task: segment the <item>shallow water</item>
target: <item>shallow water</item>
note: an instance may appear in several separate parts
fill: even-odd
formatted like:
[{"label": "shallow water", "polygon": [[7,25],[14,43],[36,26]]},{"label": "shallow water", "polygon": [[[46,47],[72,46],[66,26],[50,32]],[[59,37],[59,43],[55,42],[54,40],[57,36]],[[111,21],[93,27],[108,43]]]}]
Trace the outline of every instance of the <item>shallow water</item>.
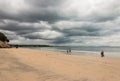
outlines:
[{"label": "shallow water", "polygon": [[46,50],[59,51],[66,53],[69,48],[71,49],[73,55],[100,55],[100,53],[103,49],[105,56],[119,57],[120,57],[120,47],[109,47],[105,46],[107,47],[103,46],[104,47],[100,46],[96,47],[98,46],[73,46],[69,47],[67,46],[61,47],[63,46],[59,47],[32,47],[32,49],[42,49]]}]

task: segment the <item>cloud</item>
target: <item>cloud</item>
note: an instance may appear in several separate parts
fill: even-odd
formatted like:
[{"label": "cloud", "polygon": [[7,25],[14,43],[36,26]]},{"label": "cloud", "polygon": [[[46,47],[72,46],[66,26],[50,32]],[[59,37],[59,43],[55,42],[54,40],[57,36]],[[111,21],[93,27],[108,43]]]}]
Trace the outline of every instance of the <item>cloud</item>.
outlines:
[{"label": "cloud", "polygon": [[55,23],[53,26],[53,30],[59,31],[64,33],[65,34],[67,35],[65,36],[104,36],[112,34],[112,30],[114,33],[113,29],[111,29],[104,24],[103,23],[99,23],[85,22],[83,22],[79,21],[81,22],[76,21],[78,22],[74,21],[76,22],[70,21],[62,21]]},{"label": "cloud", "polygon": [[28,33],[36,31],[41,31],[45,29],[50,29],[51,27],[47,22],[41,21],[33,23],[29,22],[22,22],[11,20],[2,20],[1,23],[1,29],[5,30],[16,31],[18,33],[23,33],[25,30],[25,32],[30,31]]},{"label": "cloud", "polygon": [[54,0],[34,0],[14,0],[8,1],[10,0],[3,0],[5,1],[0,1],[0,18],[2,19],[6,19],[22,21],[32,21],[30,22],[43,21],[54,22],[64,20],[70,20],[93,21],[101,22],[102,21],[108,21],[116,19],[119,16],[120,12],[120,7],[119,5],[120,1],[118,0],[111,0],[107,1],[103,0],[96,0],[98,1],[92,0],[84,0],[86,1],[80,0]]},{"label": "cloud", "polygon": [[3,0],[5,1],[0,0],[0,31],[6,34],[11,41],[10,43],[16,43],[37,44],[50,44],[71,45],[117,45],[117,43],[120,45],[118,41],[116,40],[119,40],[120,24],[120,1],[118,0],[111,0],[107,1],[103,0],[56,0]]},{"label": "cloud", "polygon": [[0,18],[3,19],[17,20],[20,21],[29,21],[33,22],[40,21],[45,21],[52,22],[58,20],[64,19],[65,17],[60,14],[59,13],[60,6],[62,5],[62,1],[64,0],[55,0],[57,1],[49,0],[25,0],[26,1],[22,0],[14,0],[8,1],[10,0],[3,0],[5,1],[0,1],[0,13],[1,11],[0,16]]},{"label": "cloud", "polygon": [[41,32],[36,32],[25,35],[25,37],[29,38],[30,39],[41,39],[50,40],[55,39],[59,37],[63,36],[62,33],[54,31],[46,30]]}]

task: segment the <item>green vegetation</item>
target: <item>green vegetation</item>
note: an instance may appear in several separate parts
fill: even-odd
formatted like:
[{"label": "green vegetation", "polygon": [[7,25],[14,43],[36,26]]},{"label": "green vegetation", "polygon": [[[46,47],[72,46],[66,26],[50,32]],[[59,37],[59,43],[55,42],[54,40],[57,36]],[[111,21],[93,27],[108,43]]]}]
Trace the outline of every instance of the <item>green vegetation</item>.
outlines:
[{"label": "green vegetation", "polygon": [[2,33],[0,31],[0,41],[5,42],[5,41],[8,42],[9,42],[9,41],[6,36]]}]

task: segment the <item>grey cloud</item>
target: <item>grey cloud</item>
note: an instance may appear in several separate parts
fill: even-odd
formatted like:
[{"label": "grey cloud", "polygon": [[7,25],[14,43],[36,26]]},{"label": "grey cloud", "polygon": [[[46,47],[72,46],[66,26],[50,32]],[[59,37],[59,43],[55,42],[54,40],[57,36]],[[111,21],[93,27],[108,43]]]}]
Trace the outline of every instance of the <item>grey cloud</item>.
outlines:
[{"label": "grey cloud", "polygon": [[[13,40],[17,42],[30,41],[28,42],[32,41],[37,40],[37,42],[41,41],[46,41],[53,44],[62,44],[81,43],[86,43],[86,44],[91,42],[95,43],[105,37],[109,37],[113,35],[117,35],[118,32],[119,34],[120,28],[119,29],[120,24],[119,23],[120,21],[118,20],[120,16],[120,1],[116,0],[111,0],[107,1],[103,0],[94,0],[90,4],[87,0],[82,3],[83,0],[34,0],[10,0],[12,1],[6,0],[2,1],[0,0],[0,28],[1,32],[5,32],[11,40]],[[88,9],[86,5],[90,6],[89,7]],[[70,4],[66,4],[67,1]],[[99,40],[96,39],[98,36]],[[89,38],[91,41],[89,42]],[[105,41],[106,43],[105,39],[103,42]],[[66,22],[61,22],[64,21]],[[95,39],[93,38],[96,37]]]},{"label": "grey cloud", "polygon": [[120,15],[120,1],[118,0],[112,0],[108,1],[104,1],[100,3],[97,5],[96,4],[96,9],[91,12],[88,18],[88,19],[91,18],[89,19],[93,21],[102,22],[111,21],[117,19]]},{"label": "grey cloud", "polygon": [[[100,25],[98,24],[89,23],[89,25],[86,21],[86,23],[81,24],[83,25],[77,24],[79,25],[74,24],[73,27],[71,26],[66,29],[66,27],[62,29],[60,28],[62,27],[57,26],[59,27],[54,26],[56,27],[53,27],[53,30],[59,31],[63,33],[67,36],[104,36],[112,34],[111,33],[111,31],[109,29],[103,28],[104,26],[102,28],[102,25],[98,26]],[[107,33],[106,31],[107,29]]]},{"label": "grey cloud", "polygon": [[[9,19],[21,21],[24,22],[22,21],[32,22],[36,22],[40,20],[45,21],[49,21],[47,22],[53,23],[57,21],[66,20],[70,20],[87,21],[92,21],[101,22],[113,20],[119,17],[120,11],[119,13],[120,9],[119,2],[118,0],[114,1],[110,0],[112,1],[101,1],[104,3],[97,4],[99,5],[95,4],[93,5],[96,6],[94,10],[92,7],[93,6],[90,6],[90,10],[89,10],[85,12],[79,13],[74,13],[78,10],[80,11],[77,7],[76,5],[76,8],[78,9],[74,9],[74,6],[73,8],[74,10],[68,8],[72,8],[70,7],[72,3],[71,2],[69,6],[68,4],[68,6],[63,3],[67,2],[63,0],[25,0],[23,5],[24,7],[20,6],[23,7],[19,9],[11,7],[10,3],[9,5],[8,3],[8,8],[5,7],[5,8],[0,8],[0,18],[3,19]],[[66,13],[70,13],[68,14],[66,16]],[[66,0],[69,1],[73,1],[71,0]],[[2,6],[3,7],[4,7],[4,5]],[[81,5],[80,8],[81,10]],[[10,5],[10,9],[9,7]],[[79,5],[78,6],[79,8]],[[69,9],[69,12],[68,10]],[[9,11],[10,10],[12,11]]]},{"label": "grey cloud", "polygon": [[33,5],[34,3],[34,6],[40,6],[44,7],[53,6],[57,6],[61,4],[63,4],[61,3],[65,0],[38,0],[40,1],[36,0],[27,0],[24,2],[28,2],[26,3]]},{"label": "grey cloud", "polygon": [[57,38],[52,41],[51,42],[51,43],[56,44],[68,44],[74,42],[73,40],[68,37],[61,37]]},{"label": "grey cloud", "polygon": [[[2,8],[0,8],[0,18],[3,19],[7,19],[20,21],[35,22],[40,20],[43,21],[54,22],[58,20],[67,19],[67,18],[62,15],[64,14],[60,14],[61,10],[60,9],[60,5],[62,5],[63,0],[54,0],[56,1],[52,0],[25,0],[24,3],[25,4],[21,4],[26,7],[24,7],[20,6],[23,7],[17,10],[17,8],[12,8],[14,7],[10,5],[13,3],[9,3],[8,6],[8,8],[5,7],[4,9]],[[2,6],[3,8],[4,6],[4,5]],[[12,11],[9,11],[10,10]]]},{"label": "grey cloud", "polygon": [[[33,12],[32,11],[29,15],[29,12],[25,12],[23,17],[21,14],[21,17],[25,18],[20,20],[25,21],[33,22],[41,20],[44,21],[48,21],[50,23],[57,22],[55,21],[67,19],[68,18],[63,17],[56,12],[57,11],[47,10],[35,13],[32,13],[35,12],[37,12],[33,10]],[[42,12],[44,13],[41,13]]]},{"label": "grey cloud", "polygon": [[0,30],[0,32],[2,32],[7,36],[10,41],[10,42],[15,40],[19,41],[20,38],[23,38],[26,39],[20,35],[16,35],[18,34],[15,32],[10,31],[6,30]]},{"label": "grey cloud", "polygon": [[2,20],[4,21],[1,20],[2,27],[1,25],[0,28],[3,30],[7,30],[15,32],[18,34],[23,34],[35,32],[40,31],[38,32],[45,30],[45,29],[49,29],[50,28],[48,23],[45,23],[41,21],[41,22],[32,23],[30,22],[21,22],[10,20]]}]

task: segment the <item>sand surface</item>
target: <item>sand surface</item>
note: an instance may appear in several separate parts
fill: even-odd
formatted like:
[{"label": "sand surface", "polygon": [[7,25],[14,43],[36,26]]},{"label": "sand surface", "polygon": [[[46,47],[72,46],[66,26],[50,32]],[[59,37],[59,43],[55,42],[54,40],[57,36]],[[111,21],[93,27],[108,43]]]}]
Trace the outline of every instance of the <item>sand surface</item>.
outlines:
[{"label": "sand surface", "polygon": [[48,51],[42,50],[22,49],[21,48],[17,49],[12,48],[10,49],[0,49],[0,81],[120,81],[120,58],[116,58],[108,57],[103,58],[96,56],[71,55],[67,55],[63,53],[57,52]]}]

